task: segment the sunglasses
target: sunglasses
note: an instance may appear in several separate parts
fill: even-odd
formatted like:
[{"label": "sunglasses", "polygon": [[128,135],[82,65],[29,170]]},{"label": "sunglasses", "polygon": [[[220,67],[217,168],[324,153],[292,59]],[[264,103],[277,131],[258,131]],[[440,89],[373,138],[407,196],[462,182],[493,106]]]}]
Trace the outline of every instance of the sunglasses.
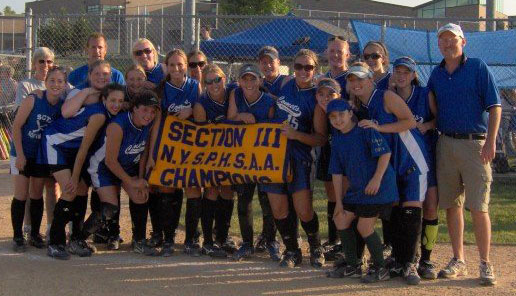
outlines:
[{"label": "sunglasses", "polygon": [[373,60],[377,60],[383,56],[377,53],[373,53],[371,54],[364,54],[363,56],[364,60],[369,60],[367,59],[372,58]]},{"label": "sunglasses", "polygon": [[195,68],[197,67],[202,68],[206,65],[206,61],[200,61],[198,62],[189,62],[188,65],[189,68]]},{"label": "sunglasses", "polygon": [[309,64],[305,65],[297,63],[295,64],[294,65],[294,70],[299,71],[304,69],[307,72],[313,71],[315,68],[315,66]]},{"label": "sunglasses", "polygon": [[218,76],[214,78],[210,80],[211,79],[205,79],[204,81],[206,85],[211,85],[215,83],[218,83],[222,81],[222,77]]},{"label": "sunglasses", "polygon": [[138,50],[134,51],[134,55],[137,56],[143,56],[141,55],[146,54],[148,55],[152,53],[152,50],[150,48],[146,48],[142,50]]},{"label": "sunglasses", "polygon": [[41,64],[46,64],[44,63],[51,65],[49,64],[53,64],[53,61],[51,60],[39,60],[38,63]]}]

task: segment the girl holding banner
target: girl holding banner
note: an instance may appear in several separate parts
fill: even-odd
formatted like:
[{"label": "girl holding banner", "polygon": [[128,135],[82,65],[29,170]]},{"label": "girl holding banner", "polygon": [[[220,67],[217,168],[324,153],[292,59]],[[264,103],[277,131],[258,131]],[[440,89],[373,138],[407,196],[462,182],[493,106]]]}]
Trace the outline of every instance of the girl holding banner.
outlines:
[{"label": "girl holding banner", "polygon": [[302,260],[301,252],[295,234],[295,224],[289,212],[287,193],[292,193],[295,210],[307,235],[310,248],[310,261],[312,266],[321,267],[324,263],[323,250],[320,243],[318,218],[313,208],[310,180],[312,159],[311,152],[312,147],[324,145],[327,139],[326,132],[326,120],[324,112],[316,103],[313,81],[315,71],[318,64],[317,54],[309,50],[303,48],[295,55],[294,64],[295,77],[286,83],[281,89],[276,108],[274,120],[280,122],[284,122],[283,132],[289,140],[288,157],[293,174],[293,181],[288,183],[264,185],[263,189],[268,195],[277,227],[281,235],[286,248],[279,265],[285,267],[293,267],[300,264]]}]

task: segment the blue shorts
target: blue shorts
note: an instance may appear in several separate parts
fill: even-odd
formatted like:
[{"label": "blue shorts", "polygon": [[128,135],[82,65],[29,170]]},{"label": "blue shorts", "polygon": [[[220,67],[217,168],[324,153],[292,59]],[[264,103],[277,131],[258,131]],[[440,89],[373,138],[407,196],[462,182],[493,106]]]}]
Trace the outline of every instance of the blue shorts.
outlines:
[{"label": "blue shorts", "polygon": [[288,183],[263,184],[258,188],[264,192],[280,194],[292,194],[302,190],[311,190],[311,163],[306,161],[292,161],[290,162],[292,169],[292,181]]},{"label": "blue shorts", "polygon": [[[122,182],[119,178],[110,171],[104,163],[98,165],[97,170],[88,169],[88,172],[91,177],[91,182],[94,188],[98,188],[110,186],[115,186],[120,187]],[[138,175],[137,170],[126,170],[127,174],[132,177]]]},{"label": "blue shorts", "polygon": [[403,176],[398,176],[397,180],[397,184],[399,193],[399,201],[401,205],[404,202],[414,201],[423,202],[425,199],[427,188],[427,174],[420,174],[416,171]]}]

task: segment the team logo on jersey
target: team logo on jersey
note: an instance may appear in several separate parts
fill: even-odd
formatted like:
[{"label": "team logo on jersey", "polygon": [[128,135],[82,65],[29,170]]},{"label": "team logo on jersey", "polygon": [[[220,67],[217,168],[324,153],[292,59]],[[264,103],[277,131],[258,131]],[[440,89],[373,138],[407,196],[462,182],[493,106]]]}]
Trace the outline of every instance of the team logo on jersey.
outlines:
[{"label": "team logo on jersey", "polygon": [[191,103],[188,99],[186,100],[185,100],[183,104],[179,105],[173,104],[175,103],[171,104],[168,108],[168,112],[171,113],[176,113],[182,110],[187,108],[191,108]]},{"label": "team logo on jersey", "polygon": [[38,114],[36,120],[36,122],[37,128],[28,132],[28,137],[34,139],[41,139],[41,133],[46,126],[52,122],[52,118],[50,116],[43,114]]},{"label": "team logo on jersey", "polygon": [[414,115],[414,118],[417,123],[424,123],[424,118],[418,115]]},{"label": "team logo on jersey", "polygon": [[73,117],[76,117],[85,111],[85,107],[82,107],[82,109],[81,107]]},{"label": "team logo on jersey", "polygon": [[134,145],[130,145],[126,148],[124,152],[126,155],[139,154],[144,151],[146,142],[145,141],[141,141],[143,142]]},{"label": "team logo on jersey", "polygon": [[301,116],[302,113],[299,107],[299,106],[291,104],[286,101],[284,96],[281,97],[277,99],[277,107],[281,110],[285,111],[286,112],[290,115],[294,117],[298,117]]}]

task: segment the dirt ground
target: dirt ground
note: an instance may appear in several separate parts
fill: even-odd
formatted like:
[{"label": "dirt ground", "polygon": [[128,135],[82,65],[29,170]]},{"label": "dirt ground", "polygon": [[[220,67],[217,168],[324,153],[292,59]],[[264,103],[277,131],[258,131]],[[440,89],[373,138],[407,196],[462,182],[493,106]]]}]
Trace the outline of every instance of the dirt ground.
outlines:
[{"label": "dirt ground", "polygon": [[[176,252],[171,258],[147,257],[135,254],[130,251],[130,223],[126,199],[121,219],[122,237],[126,240],[120,251],[112,252],[102,248],[90,258],[73,257],[68,261],[54,260],[46,256],[46,250],[31,248],[24,254],[12,253],[11,246],[12,229],[10,219],[10,206],[13,190],[7,162],[0,162],[0,295],[100,295],[281,295],[379,295],[386,296],[393,295],[516,295],[516,246],[492,246],[492,259],[498,279],[498,285],[494,287],[482,287],[478,285],[478,257],[475,246],[465,246],[469,276],[455,280],[446,280],[424,281],[418,287],[408,287],[400,278],[376,284],[366,285],[362,284],[356,279],[330,279],[325,277],[324,271],[330,268],[328,263],[321,271],[311,268],[305,255],[303,266],[289,270],[280,268],[263,254],[256,255],[253,259],[239,263],[229,260],[216,260],[206,257],[192,258],[182,254],[182,245],[176,246]],[[440,267],[444,266],[451,255],[451,247],[446,243],[437,246],[434,252],[434,259]],[[182,242],[182,233],[177,241]]]}]

